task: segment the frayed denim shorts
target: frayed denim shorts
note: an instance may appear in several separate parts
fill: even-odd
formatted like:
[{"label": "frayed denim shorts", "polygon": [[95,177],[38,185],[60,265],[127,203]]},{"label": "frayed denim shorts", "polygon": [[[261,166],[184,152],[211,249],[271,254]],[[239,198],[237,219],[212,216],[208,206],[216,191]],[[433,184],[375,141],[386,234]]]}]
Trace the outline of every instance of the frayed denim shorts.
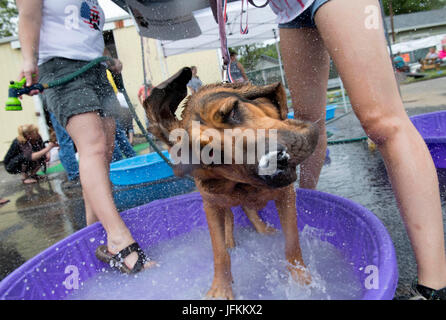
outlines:
[{"label": "frayed denim shorts", "polygon": [[278,25],[280,29],[281,28],[297,29],[304,28],[316,28],[314,17],[318,9],[330,0],[315,0],[308,8],[292,21]]}]

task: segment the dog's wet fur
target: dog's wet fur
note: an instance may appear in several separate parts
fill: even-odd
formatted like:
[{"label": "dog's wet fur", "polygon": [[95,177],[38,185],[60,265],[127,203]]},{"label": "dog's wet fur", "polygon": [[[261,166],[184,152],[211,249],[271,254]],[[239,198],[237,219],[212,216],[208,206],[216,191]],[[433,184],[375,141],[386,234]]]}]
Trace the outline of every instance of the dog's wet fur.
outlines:
[{"label": "dog's wet fur", "polygon": [[[258,217],[257,210],[262,209],[270,199],[275,201],[285,239],[285,254],[292,277],[300,283],[310,283],[311,277],[305,268],[301,253],[297,227],[294,183],[297,178],[296,167],[314,151],[318,140],[318,127],[311,123],[286,118],[288,110],[285,90],[280,82],[264,86],[256,86],[249,84],[213,84],[204,86],[196,93],[183,100],[187,94],[187,84],[192,74],[190,68],[183,68],[173,76],[152,90],[150,96],[144,101],[144,107],[150,123],[149,131],[172,148],[177,141],[169,141],[169,134],[176,129],[182,129],[192,138],[192,122],[200,123],[198,141],[189,140],[190,156],[194,151],[191,144],[196,143],[199,152],[205,148],[212,149],[213,154],[222,155],[230,142],[233,152],[229,152],[230,164],[222,159],[209,164],[178,163],[174,165],[174,173],[179,176],[190,174],[194,178],[196,185],[202,196],[210,233],[214,254],[214,279],[207,296],[211,298],[233,299],[230,259],[227,249],[235,246],[233,235],[233,218],[231,207],[241,205],[257,231],[265,234],[274,233],[274,229],[267,225]],[[234,157],[236,148],[234,136],[225,135],[224,129],[237,129],[241,132],[255,132],[259,129],[265,129],[266,148],[263,155],[256,156],[254,162],[247,162],[247,138],[243,146],[243,164],[236,164]],[[260,174],[259,168],[272,157],[277,162],[277,169],[269,175]],[[277,131],[277,150],[268,150],[271,129]],[[174,115],[182,100],[184,107],[181,121]],[[205,129],[213,129],[212,139],[205,135]]]}]

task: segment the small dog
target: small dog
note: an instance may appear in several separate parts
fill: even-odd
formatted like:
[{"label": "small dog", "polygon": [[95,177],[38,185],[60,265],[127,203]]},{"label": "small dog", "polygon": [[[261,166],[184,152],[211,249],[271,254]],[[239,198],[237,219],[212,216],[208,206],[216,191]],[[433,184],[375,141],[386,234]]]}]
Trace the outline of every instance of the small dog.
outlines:
[{"label": "small dog", "polygon": [[[296,167],[314,151],[318,140],[318,129],[314,124],[287,118],[287,104],[285,91],[281,83],[262,86],[254,86],[250,84],[217,84],[205,86],[184,101],[187,94],[187,84],[191,77],[191,69],[183,68],[176,74],[161,84],[151,90],[151,95],[144,101],[144,107],[150,122],[149,131],[169,146],[172,155],[180,149],[181,161],[174,164],[174,173],[179,176],[191,173],[202,196],[214,254],[214,278],[207,296],[211,298],[233,299],[231,266],[230,257],[227,248],[234,247],[232,206],[241,206],[259,233],[271,233],[275,229],[269,228],[259,217],[256,211],[265,207],[268,201],[274,200],[276,205],[285,239],[285,255],[293,279],[301,283],[311,283],[311,277],[305,268],[299,241],[296,212],[294,183],[297,178]],[[257,156],[254,160],[248,161],[250,143],[256,147]],[[176,118],[175,111],[183,100],[184,108],[181,121]],[[193,160],[198,153],[206,155],[213,161]],[[242,151],[242,161],[237,161],[237,151]],[[236,139],[242,135],[242,146],[236,144]],[[265,138],[262,151],[259,137]],[[270,172],[262,171],[272,163]],[[181,131],[184,136],[172,135]],[[189,137],[193,139],[185,139],[184,133]],[[248,133],[254,133],[250,140]],[[178,144],[184,147],[178,149]]]}]

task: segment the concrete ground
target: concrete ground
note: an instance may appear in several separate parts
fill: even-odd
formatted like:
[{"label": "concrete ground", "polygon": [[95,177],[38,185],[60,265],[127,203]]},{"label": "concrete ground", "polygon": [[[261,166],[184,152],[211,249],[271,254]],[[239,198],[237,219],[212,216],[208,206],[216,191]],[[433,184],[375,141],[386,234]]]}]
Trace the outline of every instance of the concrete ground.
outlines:
[{"label": "concrete ground", "polygon": [[[40,252],[83,227],[85,223],[82,195],[80,189],[64,190],[61,185],[65,178],[65,173],[58,173],[50,175],[48,179],[35,185],[22,185],[20,177],[7,174],[2,166],[0,166],[0,197],[9,199],[10,202],[0,207],[0,280],[26,261]],[[405,106],[409,115],[446,109],[446,77],[433,80],[424,81],[402,86],[401,91]],[[333,131],[334,135],[331,139],[343,138],[342,127],[342,121],[348,121],[348,125],[354,133],[349,132],[348,136],[360,136],[365,135],[356,118],[352,115],[330,126],[329,130]],[[398,219],[396,223],[401,224],[399,216],[395,214],[393,219]],[[403,250],[410,251],[410,246],[405,246]],[[409,269],[414,270],[413,264]]]},{"label": "concrete ground", "polygon": [[434,80],[421,81],[401,86],[401,92],[403,99],[404,104],[407,109],[419,107],[443,108],[446,107],[446,76],[441,78],[433,79]]}]

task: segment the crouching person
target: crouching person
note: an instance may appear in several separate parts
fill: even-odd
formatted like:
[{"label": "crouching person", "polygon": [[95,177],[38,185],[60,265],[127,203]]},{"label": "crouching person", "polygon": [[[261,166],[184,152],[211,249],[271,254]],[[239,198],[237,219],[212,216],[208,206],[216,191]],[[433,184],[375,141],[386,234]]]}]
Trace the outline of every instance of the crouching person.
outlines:
[{"label": "crouching person", "polygon": [[30,124],[28,125],[22,125],[18,127],[18,137],[14,139],[4,159],[4,163],[6,171],[11,174],[22,174],[22,182],[25,184],[30,184],[38,182],[37,171],[48,162],[50,158],[50,150],[56,146],[56,143],[50,142],[45,146],[36,126]]}]

